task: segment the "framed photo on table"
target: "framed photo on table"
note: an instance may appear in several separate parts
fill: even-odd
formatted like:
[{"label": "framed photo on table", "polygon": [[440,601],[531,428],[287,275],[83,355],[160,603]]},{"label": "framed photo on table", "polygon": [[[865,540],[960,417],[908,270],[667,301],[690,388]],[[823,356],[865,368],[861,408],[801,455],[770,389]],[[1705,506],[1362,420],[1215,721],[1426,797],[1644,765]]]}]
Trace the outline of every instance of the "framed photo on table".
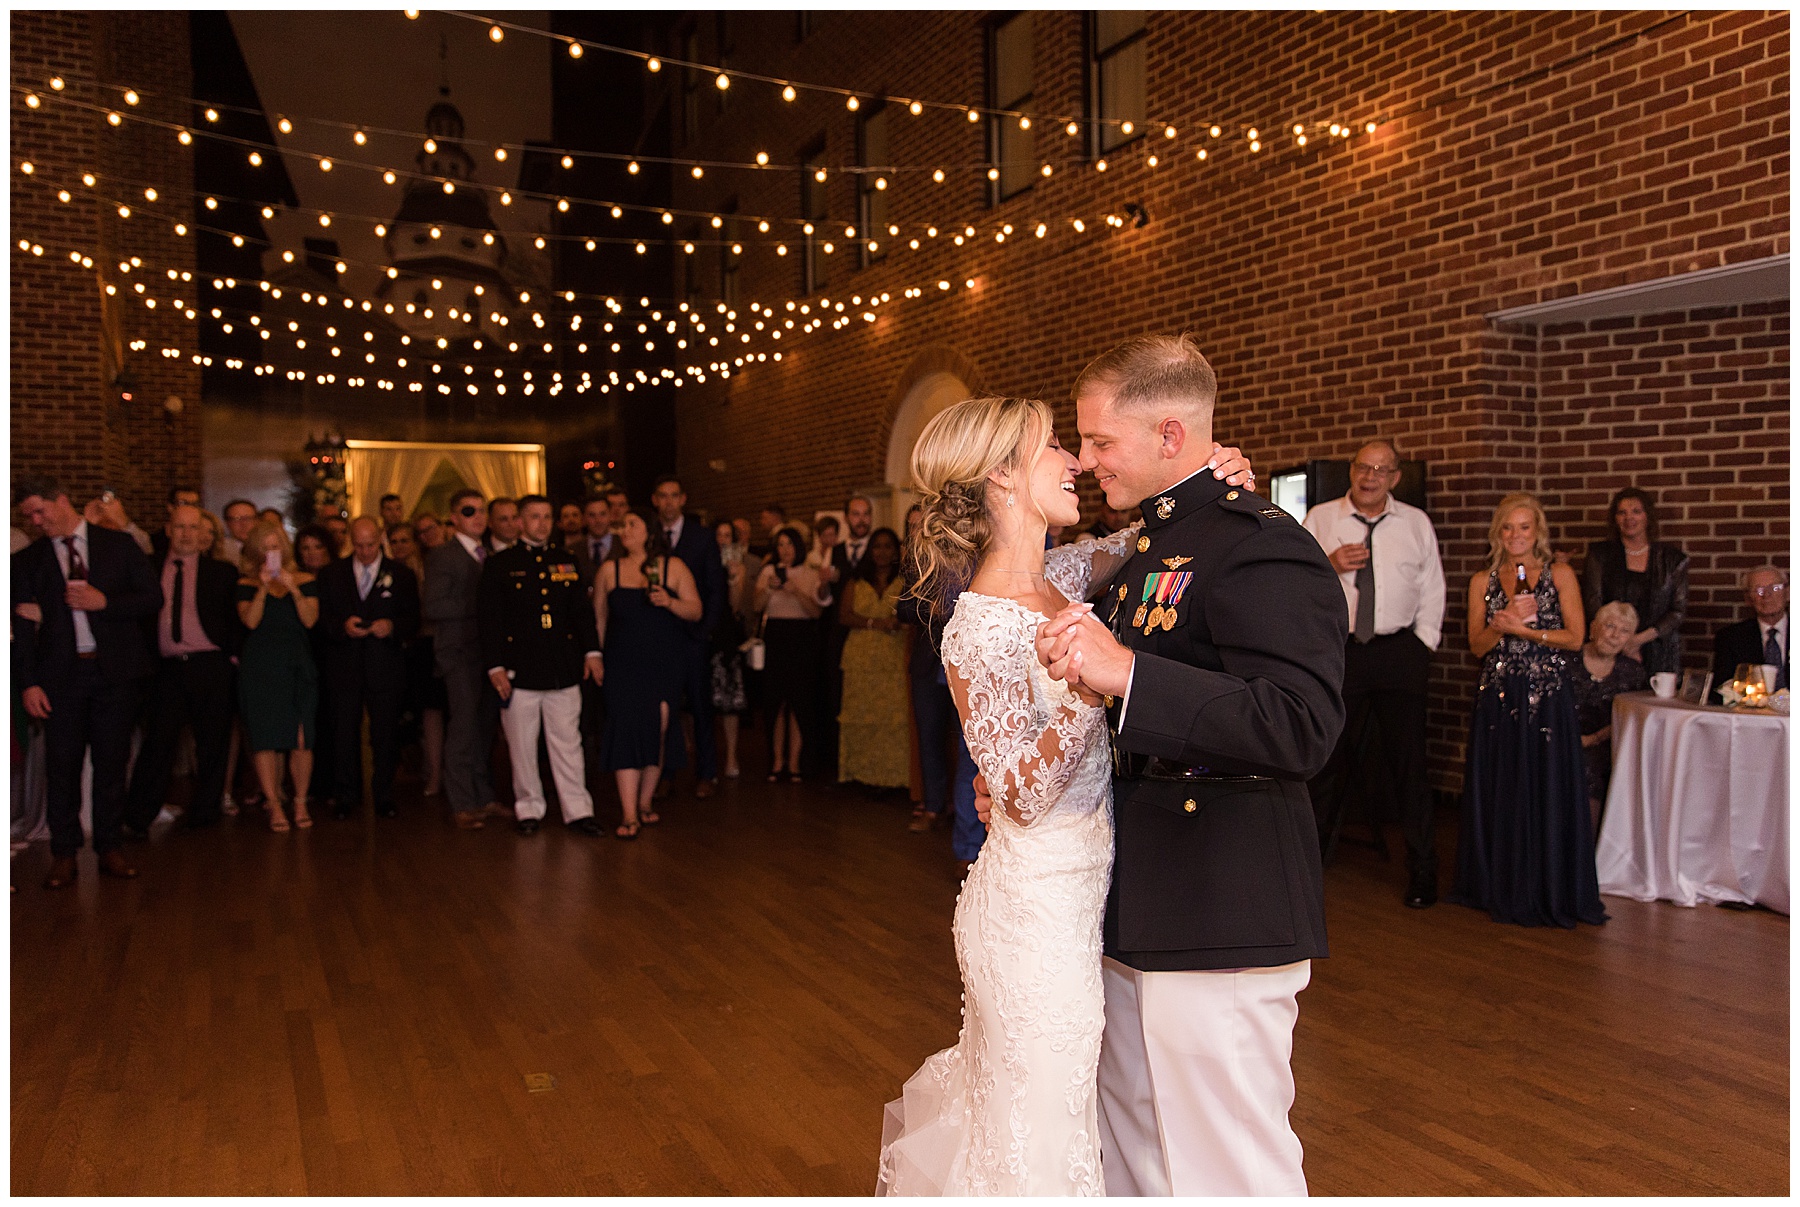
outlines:
[{"label": "framed photo on table", "polygon": [[1677,691],[1677,698],[1691,705],[1704,705],[1711,686],[1712,672],[1688,669],[1683,671]]}]

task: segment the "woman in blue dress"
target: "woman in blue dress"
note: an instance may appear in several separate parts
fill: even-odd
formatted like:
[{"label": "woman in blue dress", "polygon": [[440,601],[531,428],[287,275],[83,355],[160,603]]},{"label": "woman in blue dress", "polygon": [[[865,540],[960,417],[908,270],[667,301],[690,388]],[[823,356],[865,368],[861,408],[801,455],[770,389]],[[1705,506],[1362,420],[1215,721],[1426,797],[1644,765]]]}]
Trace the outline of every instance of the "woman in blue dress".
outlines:
[{"label": "woman in blue dress", "polygon": [[246,633],[239,656],[238,683],[241,708],[272,831],[283,834],[290,828],[281,797],[283,753],[293,786],[293,825],[303,829],[312,826],[307,800],[313,766],[314,725],[318,704],[318,676],[309,635],[319,615],[318,588],[314,576],[299,569],[284,530],[276,523],[261,521],[246,536],[241,555],[237,608]]},{"label": "woman in blue dress", "polygon": [[601,749],[601,765],[615,773],[623,819],[615,834],[622,839],[636,838],[641,825],[659,822],[651,798],[662,772],[680,769],[685,744],[666,741],[671,712],[681,698],[689,639],[685,625],[700,619],[703,607],[692,572],[680,559],[669,555],[661,523],[651,523],[641,511],[626,514],[617,539],[596,577],[593,602],[604,656],[602,687],[606,710]]},{"label": "woman in blue dress", "polygon": [[1468,746],[1454,892],[1446,899],[1487,911],[1494,920],[1526,926],[1600,924],[1608,918],[1599,900],[1593,836],[1588,817],[1584,757],[1567,663],[1585,637],[1581,590],[1572,569],[1552,561],[1544,513],[1533,495],[1519,493],[1502,498],[1490,526],[1490,566],[1471,578],[1468,617],[1471,650],[1483,659]]}]

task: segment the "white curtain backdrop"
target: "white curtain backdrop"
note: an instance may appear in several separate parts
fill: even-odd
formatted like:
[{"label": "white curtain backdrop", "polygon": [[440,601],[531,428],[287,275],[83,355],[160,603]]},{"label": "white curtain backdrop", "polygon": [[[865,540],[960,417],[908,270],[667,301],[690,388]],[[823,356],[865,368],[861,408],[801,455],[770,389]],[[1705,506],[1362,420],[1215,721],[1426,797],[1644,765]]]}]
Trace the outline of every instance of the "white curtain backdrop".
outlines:
[{"label": "white curtain backdrop", "polygon": [[351,516],[377,515],[379,498],[388,493],[399,495],[406,513],[410,515],[441,465],[447,460],[469,484],[490,499],[502,495],[515,497],[543,491],[546,479],[543,447],[539,445],[482,445],[349,441],[345,454],[347,496]]}]

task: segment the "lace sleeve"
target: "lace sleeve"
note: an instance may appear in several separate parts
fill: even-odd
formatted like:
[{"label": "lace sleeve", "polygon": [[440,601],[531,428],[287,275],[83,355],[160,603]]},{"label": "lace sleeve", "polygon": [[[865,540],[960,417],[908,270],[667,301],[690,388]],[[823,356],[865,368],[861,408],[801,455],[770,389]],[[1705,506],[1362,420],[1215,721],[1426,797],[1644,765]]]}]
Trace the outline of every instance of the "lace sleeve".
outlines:
[{"label": "lace sleeve", "polygon": [[1033,651],[1027,637],[1019,631],[1015,618],[981,615],[978,620],[961,607],[943,634],[943,656],[947,679],[962,718],[964,737],[999,811],[1016,823],[1027,827],[1044,815],[1059,799],[1093,734],[1083,722],[1085,713],[1093,710],[1070,691],[1048,700],[1034,699]]},{"label": "lace sleeve", "polygon": [[1073,544],[1052,549],[1045,554],[1045,579],[1072,602],[1087,599],[1097,585],[1110,580],[1130,554],[1140,525],[1135,524],[1103,538],[1084,537]]}]

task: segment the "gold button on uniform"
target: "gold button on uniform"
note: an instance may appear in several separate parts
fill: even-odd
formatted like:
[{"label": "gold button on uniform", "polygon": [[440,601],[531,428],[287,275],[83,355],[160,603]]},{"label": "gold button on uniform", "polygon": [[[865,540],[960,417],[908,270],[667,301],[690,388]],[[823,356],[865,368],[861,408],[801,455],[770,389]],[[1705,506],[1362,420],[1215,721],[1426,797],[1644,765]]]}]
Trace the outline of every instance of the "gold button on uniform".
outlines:
[{"label": "gold button on uniform", "polygon": [[1197,811],[1197,805],[1194,799],[1187,799],[1184,803],[1184,811],[1191,813]]},{"label": "gold button on uniform", "polygon": [[1239,497],[1239,491],[1233,490],[1229,492],[1225,497],[1228,501],[1235,500]]},{"label": "gold button on uniform", "polygon": [[1146,536],[1141,536],[1137,543],[1137,550],[1141,553],[1148,552],[1151,544],[1150,539]]}]

